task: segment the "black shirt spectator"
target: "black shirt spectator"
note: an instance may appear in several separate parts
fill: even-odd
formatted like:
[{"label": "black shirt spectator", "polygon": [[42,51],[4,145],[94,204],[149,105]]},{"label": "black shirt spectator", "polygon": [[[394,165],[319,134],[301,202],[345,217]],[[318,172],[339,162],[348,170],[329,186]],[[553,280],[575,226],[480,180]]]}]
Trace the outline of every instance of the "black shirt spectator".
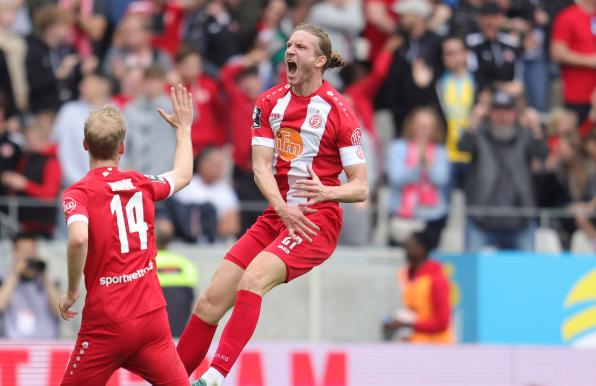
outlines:
[{"label": "black shirt spectator", "polygon": [[55,6],[46,6],[36,11],[35,20],[41,35],[30,38],[28,45],[28,51],[26,57],[26,69],[29,88],[29,98],[31,112],[35,113],[46,110],[57,111],[64,102],[77,98],[77,86],[81,78],[80,73],[79,58],[73,47],[67,43],[69,36],[71,23],[68,15]]},{"label": "black shirt spectator", "polygon": [[477,33],[470,34],[467,38],[467,43],[472,53],[470,67],[474,71],[478,85],[479,90],[494,89],[508,82],[512,82],[517,78],[516,69],[516,64],[518,53],[518,42],[511,36],[505,33],[500,32],[505,20],[503,11],[497,4],[489,2],[484,5],[480,10],[479,23],[481,31]]}]

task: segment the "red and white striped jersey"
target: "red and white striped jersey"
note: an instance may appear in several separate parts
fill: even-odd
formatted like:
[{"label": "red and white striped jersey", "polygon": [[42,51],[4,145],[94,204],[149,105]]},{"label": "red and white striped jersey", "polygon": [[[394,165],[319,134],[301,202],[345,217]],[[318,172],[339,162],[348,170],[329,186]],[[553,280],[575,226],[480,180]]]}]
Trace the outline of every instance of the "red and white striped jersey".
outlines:
[{"label": "red and white striped jersey", "polygon": [[288,204],[295,205],[306,202],[307,198],[293,197],[293,192],[290,188],[297,180],[309,177],[306,165],[310,165],[325,186],[336,186],[340,184],[339,176],[345,166],[366,163],[362,147],[362,135],[357,118],[347,102],[328,82],[324,81],[321,87],[314,93],[306,97],[298,96],[293,93],[289,84],[281,84],[264,92],[259,97],[253,112],[252,144],[274,148],[273,172],[282,195]]}]

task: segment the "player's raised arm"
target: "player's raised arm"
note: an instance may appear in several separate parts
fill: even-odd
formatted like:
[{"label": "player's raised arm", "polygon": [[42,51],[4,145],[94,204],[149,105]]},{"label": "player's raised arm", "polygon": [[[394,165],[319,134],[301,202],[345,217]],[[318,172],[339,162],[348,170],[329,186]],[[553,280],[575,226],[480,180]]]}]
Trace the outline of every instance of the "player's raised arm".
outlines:
[{"label": "player's raised arm", "polygon": [[193,121],[193,106],[192,95],[181,85],[170,88],[170,98],[172,106],[172,114],[167,114],[162,108],[158,109],[159,114],[176,130],[176,147],[174,159],[174,169],[166,173],[171,179],[174,185],[174,193],[185,187],[190,182],[193,172],[193,157],[191,137],[191,128]]}]

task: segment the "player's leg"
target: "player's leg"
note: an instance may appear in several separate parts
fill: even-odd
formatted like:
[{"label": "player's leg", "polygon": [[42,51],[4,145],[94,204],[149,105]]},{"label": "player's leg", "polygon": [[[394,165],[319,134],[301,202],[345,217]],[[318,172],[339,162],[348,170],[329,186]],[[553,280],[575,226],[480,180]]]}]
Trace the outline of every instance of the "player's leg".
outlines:
[{"label": "player's leg", "polygon": [[164,386],[189,386],[189,381],[186,371],[177,353],[170,333],[170,329],[166,310],[164,308],[143,316],[135,320],[130,322],[136,324],[131,329],[139,329],[143,331],[142,340],[138,342],[136,351],[122,364],[122,367],[140,376],[153,385]]},{"label": "player's leg", "polygon": [[115,339],[116,335],[114,330],[109,326],[105,326],[97,327],[97,330],[91,333],[80,332],[70,357],[61,382],[63,386],[83,385],[88,386],[104,386],[112,375],[120,366],[120,354]]},{"label": "player's leg", "polygon": [[212,366],[202,378],[206,385],[221,385],[224,378],[228,373],[253,334],[257,324],[261,308],[262,296],[278,285],[286,281],[286,264],[276,255],[269,252],[261,252],[248,266],[240,281],[232,314],[224,329],[220,342],[213,360]]},{"label": "player's leg", "polygon": [[189,323],[181,335],[176,349],[189,376],[200,364],[206,355],[211,343],[219,321],[228,310],[233,306],[236,294],[236,289],[244,272],[241,267],[227,260],[222,260],[208,287],[199,297]]},{"label": "player's leg", "polygon": [[209,348],[219,321],[234,303],[239,282],[245,270],[259,252],[275,238],[277,233],[276,229],[279,219],[266,211],[257,221],[235,244],[224,258],[206,291],[200,295],[189,323],[182,334],[177,347],[178,352],[189,376],[203,360]]}]

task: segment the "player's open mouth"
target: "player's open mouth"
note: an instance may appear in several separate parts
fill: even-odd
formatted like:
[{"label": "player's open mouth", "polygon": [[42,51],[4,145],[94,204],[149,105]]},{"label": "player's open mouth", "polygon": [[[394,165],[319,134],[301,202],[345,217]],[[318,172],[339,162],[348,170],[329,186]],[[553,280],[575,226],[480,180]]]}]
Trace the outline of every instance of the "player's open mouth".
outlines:
[{"label": "player's open mouth", "polygon": [[293,74],[295,73],[297,69],[297,65],[294,61],[290,60],[287,60],[287,64],[288,72],[289,74]]}]

